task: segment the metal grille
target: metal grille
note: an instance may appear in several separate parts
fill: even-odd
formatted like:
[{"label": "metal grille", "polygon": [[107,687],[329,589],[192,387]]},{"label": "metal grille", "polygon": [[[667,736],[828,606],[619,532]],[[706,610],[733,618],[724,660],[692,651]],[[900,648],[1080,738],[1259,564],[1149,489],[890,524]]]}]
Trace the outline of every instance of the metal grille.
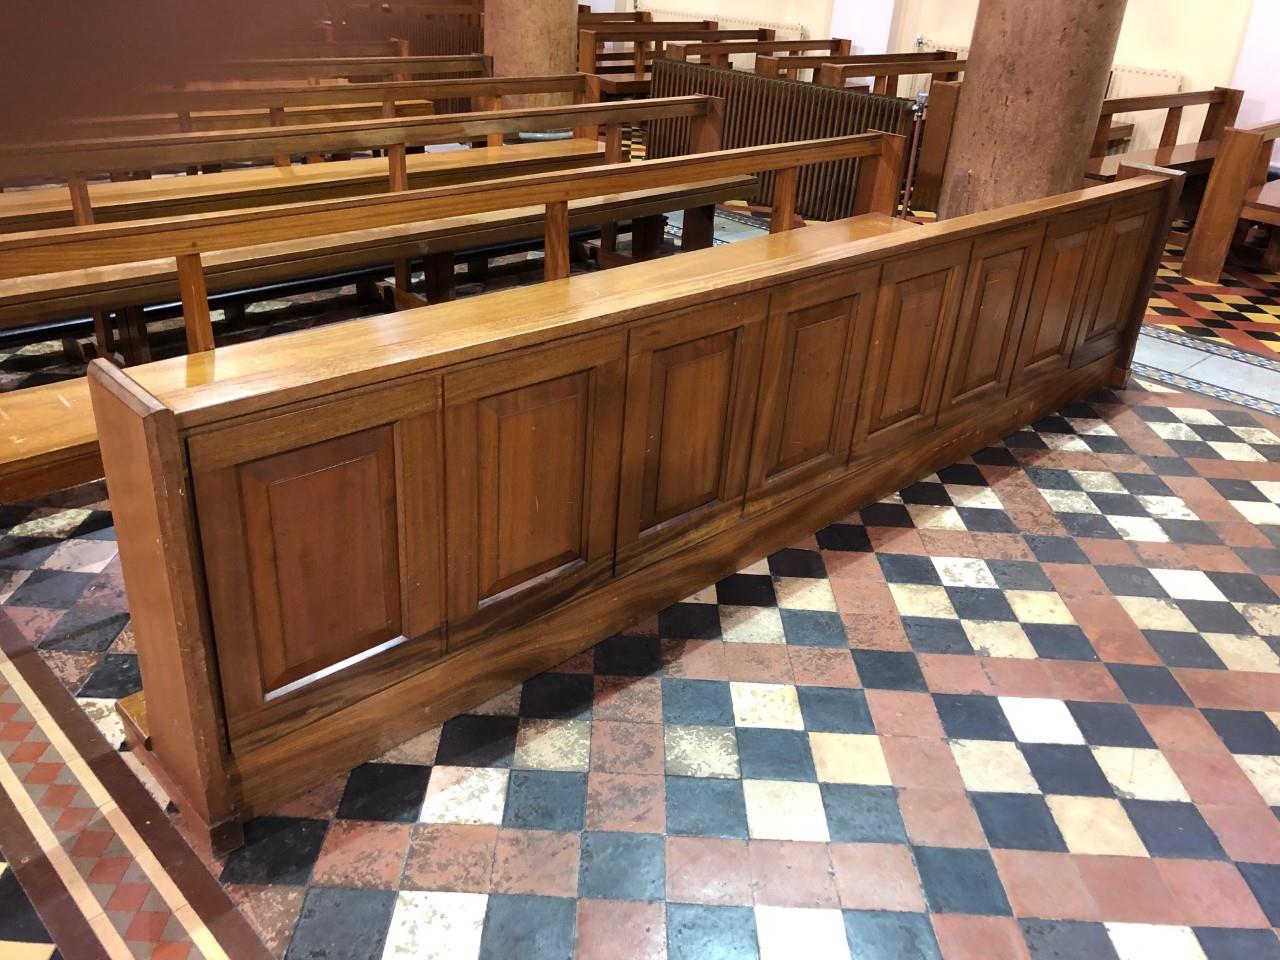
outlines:
[{"label": "metal grille", "polygon": [[[654,63],[652,97],[664,97],[703,94],[725,99],[723,147],[727,149],[791,141],[860,134],[875,130],[909,136],[912,120],[912,102],[903,99],[816,86],[810,83],[762,77],[740,71],[718,69],[698,64],[661,59]],[[859,159],[801,167],[797,195],[797,212],[806,219],[831,220],[848,216],[853,208]],[[653,158],[676,156],[686,152],[689,119],[665,119],[651,122],[647,136],[647,156]],[[773,173],[765,173],[753,203],[767,204],[772,194]]]}]

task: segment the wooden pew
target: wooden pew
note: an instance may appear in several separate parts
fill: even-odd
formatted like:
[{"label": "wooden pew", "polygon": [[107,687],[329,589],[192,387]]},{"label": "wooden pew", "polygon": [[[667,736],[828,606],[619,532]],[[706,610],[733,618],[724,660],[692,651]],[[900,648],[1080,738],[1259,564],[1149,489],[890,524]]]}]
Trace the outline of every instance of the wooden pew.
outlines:
[{"label": "wooden pew", "polygon": [[416,76],[451,74],[492,76],[492,58],[482,54],[437,56],[369,57],[268,58],[224,61],[207,67],[204,75],[186,86],[268,81],[314,81],[340,79],[357,80],[379,79],[386,80],[406,80]]},{"label": "wooden pew", "polygon": [[1146,176],[948,221],[869,236],[854,218],[650,263],[347,325],[341,340],[325,329],[124,371],[96,362],[89,378],[145,689],[121,704],[130,743],[216,849],[239,843],[239,823],[554,664],[629,624],[1123,375],[1158,259],[1177,180]]},{"label": "wooden pew", "polygon": [[[465,182],[504,171],[559,169],[598,162],[605,150],[596,131],[663,117],[701,115],[705,110],[706,97],[511,109],[473,114],[437,115],[332,124],[65,142],[54,145],[0,145],[0,181],[40,174],[67,179],[69,187],[0,193],[0,230],[37,229],[74,223],[76,203],[97,222],[377,192],[388,189],[393,171],[403,169],[411,185]],[[87,177],[103,171],[159,169],[365,149],[388,149],[387,159],[359,159],[283,167],[260,167],[187,177],[171,177],[116,183],[87,183]],[[406,147],[428,144],[464,142],[532,130],[552,130],[576,127],[580,136],[570,140],[423,154],[405,154]]]},{"label": "wooden pew", "polygon": [[1268,181],[1268,171],[1275,142],[1280,135],[1280,120],[1252,128],[1228,128],[1221,139],[1181,268],[1184,277],[1211,284],[1219,283],[1233,241],[1242,227],[1257,223],[1271,226],[1269,245],[1262,257],[1268,271],[1280,273],[1280,181]]},{"label": "wooden pew", "polygon": [[[206,260],[213,274],[243,281],[258,279],[252,270],[269,270],[273,258],[299,259],[303,252],[324,252],[336,257],[357,252],[362,245],[405,242],[393,229],[411,224],[419,237],[431,234],[431,222],[454,218],[460,232],[480,233],[498,223],[482,215],[497,211],[515,211],[514,219],[532,225],[545,236],[547,280],[568,276],[568,228],[576,221],[573,206],[585,200],[612,207],[612,213],[692,203],[701,209],[723,189],[741,190],[742,178],[766,170],[786,170],[839,157],[866,157],[874,172],[861,182],[854,212],[877,214],[869,223],[879,230],[890,229],[888,216],[902,161],[902,137],[867,135],[700,154],[630,165],[609,165],[563,174],[543,174],[493,181],[460,189],[415,190],[386,196],[290,205],[285,207],[43,231],[0,236],[0,286],[16,298],[78,283],[83,291],[109,282],[178,286],[191,352],[211,349],[213,341],[207,299]],[[28,465],[35,451],[50,461],[71,460],[81,471],[94,469],[92,425],[65,405],[45,402],[0,409],[6,429],[0,432],[0,499],[13,499],[39,491],[40,471]],[[691,136],[692,148],[713,147],[717,117],[709,112]],[[698,231],[696,217],[686,223],[686,247],[710,245],[710,229]],[[794,176],[777,181],[775,205],[794,207]],[[92,471],[73,476],[64,469],[53,476],[59,484],[94,479]],[[451,225],[436,223],[436,233],[445,234]],[[778,232],[790,227],[790,219],[778,221]],[[57,444],[46,452],[39,437]],[[540,208],[532,214],[523,209],[532,203]],[[133,265],[131,274],[119,265]]]},{"label": "wooden pew", "polygon": [[629,72],[626,64],[617,64],[610,68],[602,68],[601,57],[603,43],[632,43],[629,71],[635,80],[641,80],[646,74],[651,56],[658,56],[666,43],[676,41],[704,41],[709,42],[743,40],[766,41],[774,39],[774,31],[765,29],[718,30],[714,21],[704,21],[699,23],[650,21],[642,23],[608,25],[606,29],[579,29],[579,70],[584,73],[599,74],[611,72]]},{"label": "wooden pew", "polygon": [[951,58],[929,60],[895,61],[870,64],[830,62],[824,63],[817,72],[814,82],[822,86],[845,87],[851,78],[868,76],[872,78],[871,92],[882,95],[896,95],[898,79],[903,76],[927,75],[945,80],[956,80],[965,68],[965,61]]},{"label": "wooden pew", "polygon": [[705,42],[689,42],[667,43],[659,55],[669,59],[684,61],[691,59],[719,68],[728,68],[732,66],[731,58],[735,55],[756,55],[803,54],[813,51],[811,55],[833,57],[850,55],[851,41],[845,39],[830,39]]},{"label": "wooden pew", "polygon": [[952,51],[920,52],[876,54],[859,54],[843,56],[809,56],[793,55],[781,57],[761,56],[756,59],[755,72],[763,76],[799,79],[796,75],[803,70],[812,70],[815,82],[824,64],[841,64],[872,65],[956,60],[956,54]]},{"label": "wooden pew", "polygon": [[[1121,163],[1144,163],[1182,171],[1190,175],[1206,175],[1212,166],[1225,129],[1234,124],[1243,96],[1243,91],[1230,88],[1217,87],[1212,90],[1171,94],[1109,99],[1104,101],[1084,175],[1087,181],[1106,182],[1115,178]],[[1116,114],[1147,111],[1167,111],[1159,145],[1156,149],[1105,155],[1111,139],[1112,119]],[[1179,143],[1178,138],[1184,107],[1208,105],[1199,140],[1191,143]]]}]

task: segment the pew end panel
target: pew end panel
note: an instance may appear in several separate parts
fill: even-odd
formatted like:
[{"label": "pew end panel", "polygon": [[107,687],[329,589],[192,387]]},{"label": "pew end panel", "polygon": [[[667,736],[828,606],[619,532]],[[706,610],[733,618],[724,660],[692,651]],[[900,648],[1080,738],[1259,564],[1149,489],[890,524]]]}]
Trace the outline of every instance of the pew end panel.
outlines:
[{"label": "pew end panel", "polygon": [[[99,412],[111,432],[170,417],[176,454],[137,494],[145,502],[191,473],[194,492],[174,507],[204,545],[203,557],[188,543],[189,575],[215,612],[201,637],[215,663],[201,679],[223,725],[234,812],[258,815],[334,771],[367,759],[810,531],[1109,381],[1124,345],[1093,334],[1103,304],[1131,305],[1150,286],[1152,263],[1131,257],[1111,272],[1097,267],[1108,228],[1145,253],[1151,249],[1175,188],[1159,176],[1139,176],[1113,184],[922,227],[876,215],[817,225],[634,266],[348,324],[340,337],[330,328],[114,372],[156,402],[145,409],[105,403]],[[209,496],[201,450],[232,450],[236,469],[271,478],[312,476],[312,467],[357,461],[361,478],[316,480],[353,493],[353,515],[383,532],[360,592],[362,610],[387,610],[406,597],[406,572],[386,559],[405,533],[432,530],[430,517],[410,509],[395,485],[410,461],[445,488],[443,644],[426,641],[411,665],[397,665],[391,650],[349,664],[351,646],[336,641],[301,670],[329,661],[325,697],[310,701],[306,685],[278,697],[280,715],[257,714],[261,726],[242,727],[237,697],[262,694],[261,678],[222,663],[237,656],[217,599],[231,582],[224,564],[210,561],[208,540],[247,538],[258,557],[310,602],[298,623],[331,615],[332,599],[313,595],[342,575],[337,558],[304,577],[289,566],[312,534],[241,523],[256,488],[244,484],[234,497]],[[404,390],[414,416],[439,417],[436,441],[401,447],[387,437],[386,391]],[[172,617],[150,626],[141,650],[202,649]],[[248,638],[279,623],[269,608],[239,612],[233,628]],[[658,428],[668,418],[687,421],[678,437]],[[282,427],[290,416],[312,425],[298,434]],[[127,468],[108,455],[109,482]],[[423,590],[438,603],[440,581],[429,579]],[[175,709],[147,699],[150,725],[157,710]],[[1081,338],[1103,352],[1076,354]]]}]

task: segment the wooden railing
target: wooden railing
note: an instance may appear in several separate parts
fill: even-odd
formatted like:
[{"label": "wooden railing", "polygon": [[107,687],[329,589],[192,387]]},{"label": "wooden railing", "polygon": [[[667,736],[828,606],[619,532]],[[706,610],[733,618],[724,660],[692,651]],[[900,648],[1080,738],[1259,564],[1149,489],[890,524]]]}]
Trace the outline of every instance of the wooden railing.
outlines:
[{"label": "wooden railing", "polygon": [[781,57],[763,56],[757,58],[755,72],[763,76],[799,79],[795,75],[804,70],[813,70],[813,80],[817,80],[822,67],[826,64],[855,64],[862,65],[927,62],[957,58],[955,53],[947,51],[874,54],[860,54],[844,56],[809,56],[793,55]]},{"label": "wooden railing", "polygon": [[[1098,388],[1124,380],[1177,188],[1161,177],[1139,178],[924,226],[852,219],[570,279],[121,370],[95,360],[90,384],[144,689],[121,703],[130,745],[160,775],[187,820],[223,847],[237,844],[239,823],[481,702],[758,559]],[[787,163],[842,145],[781,145]]]},{"label": "wooden railing", "polygon": [[1109,99],[1103,102],[1090,153],[1091,158],[1106,155],[1111,138],[1112,118],[1117,114],[1150,111],[1165,111],[1165,118],[1159,142],[1159,147],[1169,147],[1178,143],[1184,107],[1208,106],[1198,141],[1203,142],[1220,140],[1226,128],[1234,124],[1244,93],[1232,88],[1216,87],[1212,90]]},{"label": "wooden railing", "polygon": [[[771,79],[739,71],[718,69],[702,65],[661,59],[654,65],[653,96],[658,97],[705,94],[725,100],[724,145],[730,149],[809,137],[854,135],[876,130],[905,135],[909,133],[913,114],[910,101],[820,87],[812,84]],[[857,162],[847,160],[838,163],[810,166],[800,171],[797,193],[797,213],[804,218],[824,220],[842,217],[849,211],[860,173]],[[683,121],[661,120],[649,124],[647,142],[647,157],[675,156],[682,152],[686,137]],[[771,174],[761,177],[761,188],[753,203],[768,203],[774,187]]]},{"label": "wooden railing", "polygon": [[377,10],[354,10],[347,13],[336,28],[337,36],[356,38],[389,35],[407,40],[408,52],[416,56],[437,55],[475,54],[484,52],[484,34],[481,16],[456,13],[435,13],[428,15],[394,11],[387,13]]},{"label": "wooden railing", "polygon": [[770,56],[808,54],[815,56],[820,55],[829,57],[850,55],[851,41],[845,39],[833,38],[828,39],[748,41],[706,42],[678,42],[665,44],[661,54],[664,58],[684,61],[691,60],[721,68],[731,67],[731,58],[736,55]]},{"label": "wooden railing", "polygon": [[[700,26],[695,23],[655,21],[629,24],[609,24],[605,29],[579,30],[579,71],[594,74],[602,72],[600,60],[602,46],[607,43],[632,43],[630,72],[640,78],[648,71],[650,60],[657,58],[666,43],[676,41],[712,42],[741,40],[766,41],[774,39],[774,31],[767,29],[718,30],[710,20]],[[617,69],[626,70],[625,64],[620,64]]]},{"label": "wooden railing", "polygon": [[896,96],[899,78],[906,76],[926,75],[948,81],[958,80],[965,67],[965,61],[947,58],[928,61],[921,60],[884,62],[875,64],[827,62],[820,67],[814,81],[821,86],[843,88],[851,78],[871,78],[871,93]]}]

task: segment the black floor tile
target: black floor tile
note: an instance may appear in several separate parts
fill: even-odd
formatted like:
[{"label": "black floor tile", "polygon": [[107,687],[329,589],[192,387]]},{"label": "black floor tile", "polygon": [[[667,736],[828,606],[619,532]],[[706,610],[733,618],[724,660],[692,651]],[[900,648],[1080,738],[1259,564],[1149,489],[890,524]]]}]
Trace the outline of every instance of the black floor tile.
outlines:
[{"label": "black floor tile", "polygon": [[1206,956],[1206,960],[1280,960],[1280,942],[1272,930],[1252,929],[1216,928],[1200,927],[1194,931]]},{"label": "black floor tile", "polygon": [[372,890],[316,886],[308,889],[284,960],[377,960],[381,957],[396,898],[395,892],[390,890]]},{"label": "black floor tile", "polygon": [[817,777],[807,736],[804,732],[780,729],[739,727],[736,732],[741,773],[743,779],[758,779],[804,781],[816,781]]},{"label": "black floor tile", "polygon": [[853,649],[852,654],[862,685],[868,689],[885,689],[923,692],[928,689],[915,655],[906,652]]},{"label": "black floor tile", "polygon": [[412,823],[418,820],[429,779],[430,768],[425,766],[390,763],[367,763],[352,769],[336,813],[339,819],[371,820],[389,822]]},{"label": "black floor tile", "polygon": [[668,960],[759,960],[754,912],[750,906],[720,906],[674,903],[668,903],[667,909]]},{"label": "black floor tile", "polygon": [[507,960],[514,957],[525,957],[552,960],[571,960],[574,950],[576,911],[574,899],[526,895],[489,894],[479,954],[480,960]]},{"label": "black floor tile", "polygon": [[1280,865],[1245,862],[1236,865],[1266,916],[1268,921],[1273,927],[1280,926]]},{"label": "black floor tile", "polygon": [[1225,855],[1214,833],[1192,803],[1126,799],[1122,802],[1131,821],[1152,857],[1216,860],[1225,859]]},{"label": "black floor tile", "polygon": [[820,788],[832,842],[881,843],[905,843],[907,839],[905,827],[897,801],[896,791],[893,787],[849,784],[821,783]]},{"label": "black floor tile", "polygon": [[934,694],[933,698],[946,735],[951,739],[1016,740],[1013,731],[996,697],[973,694]]},{"label": "black floor tile", "polygon": [[1098,746],[1125,746],[1154,748],[1155,744],[1133,707],[1126,703],[1114,703],[1083,701],[1067,701],[1068,708],[1085,738],[1088,744]]},{"label": "black floor tile", "polygon": [[1125,664],[1108,664],[1108,669],[1130,703],[1172,706],[1191,706],[1192,702],[1167,668],[1160,666]]},{"label": "black floor tile", "polygon": [[626,900],[663,900],[665,895],[665,860],[663,839],[660,835],[588,831],[582,837],[579,879],[579,897]]},{"label": "black floor tile", "polygon": [[590,675],[546,672],[532,678],[523,684],[520,706],[520,716],[529,718],[590,720],[594,693],[594,682]]},{"label": "black floor tile", "polygon": [[446,722],[443,726],[435,763],[441,765],[487,767],[510,767],[513,763],[518,727],[518,718],[501,716],[461,715]]},{"label": "black floor tile", "polygon": [[717,602],[724,605],[775,606],[777,601],[773,585],[772,577],[768,575],[735,573],[716,583]]},{"label": "black floor tile", "polygon": [[1020,922],[1024,938],[1032,960],[1119,960],[1104,926],[1100,923],[1060,920],[1025,919]]},{"label": "black floor tile", "polygon": [[528,770],[512,770],[510,777],[503,819],[504,827],[549,830],[564,832],[577,831],[583,829],[586,798],[586,773]]},{"label": "black floor tile", "polygon": [[727,682],[673,678],[663,678],[662,686],[663,719],[665,723],[689,725],[734,725],[734,719],[730,687]]},{"label": "black floor tile", "polygon": [[611,636],[598,644],[593,650],[593,670],[596,675],[628,676],[649,676],[659,674],[663,667],[661,644],[657,637],[623,635]]},{"label": "black floor tile", "polygon": [[136,654],[125,654],[109,653],[103,656],[98,666],[77,693],[77,697],[90,698],[106,698],[117,700],[130,695],[142,689],[142,683]]},{"label": "black floor tile", "polygon": [[220,876],[221,883],[303,885],[307,883],[322,846],[328,825],[324,820],[279,817],[257,817],[244,825],[244,844],[228,856]]},{"label": "black floor tile", "polygon": [[749,836],[742,782],[736,779],[666,776],[666,818],[667,832],[672,835],[714,837],[736,839],[745,839]]},{"label": "black floor tile", "polygon": [[1280,732],[1265,713],[1252,711],[1242,711],[1205,708],[1202,713],[1231,752],[1237,754],[1280,755]]},{"label": "black floor tile", "polygon": [[1012,912],[989,852],[982,850],[930,847],[915,847],[917,865],[930,909],[937,913],[949,913],[1008,916]]},{"label": "black floor tile", "polygon": [[779,611],[786,642],[791,645],[836,648],[848,648],[848,639],[842,621],[838,613],[823,611],[814,611],[783,608]]},{"label": "black floor tile", "polygon": [[929,919],[925,914],[881,911],[866,911],[844,910],[843,914],[847,939],[853,957],[859,960],[941,960],[941,954]]},{"label": "black floor tile", "polygon": [[874,733],[874,725],[867,703],[865,693],[859,689],[798,685],[796,689],[806,732]]},{"label": "black floor tile", "polygon": [[667,639],[718,639],[722,636],[718,608],[715,604],[705,603],[677,603],[660,611],[658,618],[659,622],[659,637]]},{"label": "black floor tile", "polygon": [[999,848],[1056,852],[1066,852],[1065,843],[1043,797],[1025,794],[974,792],[970,797],[991,848]]},{"label": "black floor tile", "polygon": [[768,563],[771,574],[778,577],[822,579],[827,577],[827,569],[820,552],[806,549],[787,548],[768,556]]}]

